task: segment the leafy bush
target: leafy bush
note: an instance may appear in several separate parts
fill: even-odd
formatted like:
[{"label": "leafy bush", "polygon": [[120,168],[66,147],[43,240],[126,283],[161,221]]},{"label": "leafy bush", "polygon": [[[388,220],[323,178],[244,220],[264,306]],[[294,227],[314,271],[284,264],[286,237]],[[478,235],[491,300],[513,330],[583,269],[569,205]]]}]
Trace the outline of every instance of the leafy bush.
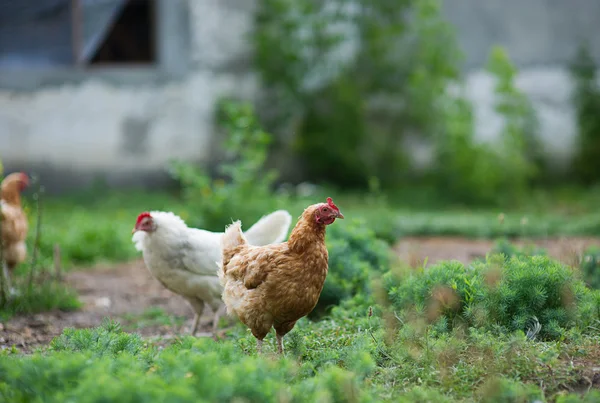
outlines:
[{"label": "leafy bush", "polygon": [[329,254],[329,269],[326,281],[317,305],[311,316],[318,316],[331,306],[337,305],[342,301],[356,295],[370,295],[369,282],[373,273],[383,273],[390,269],[391,254],[387,245],[384,241],[377,239],[374,233],[364,220],[357,219],[331,226],[328,230],[327,243]]},{"label": "leafy bush", "polygon": [[[583,252],[579,264],[579,268],[584,280],[588,287],[595,289],[600,289],[600,248],[596,247],[590,247]],[[522,248],[515,245],[506,239],[500,239],[494,246],[491,253],[504,255],[508,259],[514,256],[518,257],[539,255],[543,256],[547,255],[546,250],[532,245]]]},{"label": "leafy bush", "polygon": [[521,382],[511,380],[504,378],[496,378],[489,381],[480,389],[481,398],[481,402],[488,403],[502,403],[506,402],[517,403],[526,403],[543,400],[543,393],[536,385],[526,385]]},{"label": "leafy bush", "polygon": [[491,251],[492,254],[501,254],[508,260],[514,256],[519,257],[540,255],[541,256],[547,256],[547,251],[534,245],[530,245],[524,248],[521,248],[512,243],[506,238],[503,238],[496,241]]},{"label": "leafy bush", "polygon": [[232,218],[240,219],[244,222],[253,222],[277,206],[277,199],[272,192],[272,187],[277,174],[273,171],[264,172],[264,167],[271,136],[260,128],[251,104],[225,101],[220,104],[220,122],[227,132],[224,148],[227,153],[228,162],[221,162],[216,180],[205,170],[186,162],[176,161],[171,164],[171,175],[182,183],[185,199],[193,216],[191,225],[214,231],[222,231],[227,223],[231,222]]},{"label": "leafy bush", "polygon": [[64,311],[73,311],[82,307],[75,290],[67,285],[52,279],[43,281],[35,281],[30,288],[25,278],[15,278],[12,284],[16,286],[18,294],[10,298],[4,306],[0,307],[0,320],[5,320],[17,314],[23,315],[49,311],[56,309]]},{"label": "leafy bush", "polygon": [[394,307],[408,315],[426,316],[438,332],[447,332],[460,323],[472,326],[503,331],[527,330],[537,320],[541,326],[540,336],[547,339],[557,339],[564,335],[566,330],[572,328],[586,328],[600,317],[600,293],[591,291],[576,276],[573,270],[545,256],[523,256],[507,259],[491,257],[488,261],[475,263],[471,266],[465,266],[458,262],[443,262],[426,270],[422,269],[400,280],[390,272],[385,277],[386,288]]},{"label": "leafy bush", "polygon": [[52,344],[50,354],[35,354],[29,357],[10,356],[6,354],[0,355],[0,395],[5,401],[18,402],[37,400],[48,402],[74,401],[83,402],[113,401],[128,402],[193,402],[199,400],[213,402],[244,400],[249,401],[317,401],[321,400],[366,402],[374,400],[357,386],[361,383],[361,376],[337,366],[325,365],[318,374],[310,370],[310,365],[298,364],[288,360],[269,360],[245,355],[230,343],[217,343],[208,339],[185,338],[159,352],[143,343],[138,336],[124,333],[114,324],[106,323],[102,328],[87,330],[69,330]]},{"label": "leafy bush", "polygon": [[556,403],[592,403],[600,401],[600,391],[592,389],[583,396],[575,393],[570,393],[566,395],[557,396]]},{"label": "leafy bush", "polygon": [[[23,262],[10,274],[12,285],[16,293],[12,294],[4,281],[4,275],[0,274],[2,278],[0,285],[0,319],[5,320],[16,314],[31,314],[56,309],[67,310],[75,310],[81,306],[76,293],[71,287],[65,284],[47,269],[52,256],[52,252],[48,255],[43,255],[40,246],[42,235],[45,231],[42,225],[41,195],[44,189],[38,186],[34,193],[35,209],[31,209],[23,202],[23,209],[31,221],[29,233],[30,242],[27,259]],[[2,256],[2,251],[0,251],[0,271],[4,264]],[[38,185],[37,178],[32,177],[32,185]]]},{"label": "leafy bush", "polygon": [[143,353],[149,353],[145,350],[146,344],[138,334],[130,334],[123,332],[119,323],[106,318],[100,327],[85,329],[79,329],[69,328],[65,329],[61,335],[52,340],[50,347],[51,350],[57,352],[69,352],[73,353],[86,351],[100,357],[106,355],[114,358],[123,353],[127,353],[135,356]]},{"label": "leafy bush", "polygon": [[205,338],[184,337],[169,344],[162,340],[160,348],[134,334],[124,333],[117,323],[106,321],[99,329],[68,329],[53,341],[49,349],[29,355],[16,354],[14,348],[0,351],[0,400],[15,402],[37,401],[52,402],[72,401],[85,402],[113,401],[134,402],[257,401],[400,402],[460,402],[487,399],[491,401],[518,401],[525,396],[538,397],[539,387],[550,402],[562,393],[563,387],[576,386],[583,377],[580,357],[595,357],[598,351],[598,335],[578,335],[564,342],[531,343],[523,334],[494,334],[473,328],[467,334],[449,333],[435,339],[416,331],[411,334],[405,331],[411,324],[405,324],[395,343],[385,345],[378,341],[386,330],[376,315],[370,316],[351,301],[345,301],[342,307],[335,307],[328,318],[318,322],[302,319],[286,338],[286,358],[273,358],[270,352],[276,351],[274,334],[270,334],[265,341],[266,356],[256,356],[255,339],[243,325],[228,331],[228,337],[218,342]]},{"label": "leafy bush", "polygon": [[580,264],[580,268],[585,282],[591,288],[600,289],[600,248],[596,247],[592,247],[584,251]]},{"label": "leafy bush", "polygon": [[598,111],[600,111],[600,89],[597,82],[597,66],[587,46],[580,46],[571,67],[571,74],[575,83],[574,102],[577,119],[578,133],[578,144],[577,153],[574,159],[574,173],[584,183],[597,183],[600,169],[600,119]]},{"label": "leafy bush", "polygon": [[496,111],[505,120],[498,144],[488,144],[477,142],[474,137],[475,132],[473,107],[463,96],[454,94],[448,91],[442,92],[438,101],[441,106],[442,113],[441,126],[435,139],[437,168],[435,174],[439,187],[447,197],[467,203],[497,203],[503,201],[513,201],[523,194],[534,175],[536,166],[541,166],[542,159],[538,152],[540,148],[534,135],[536,124],[534,112],[531,104],[524,94],[517,89],[514,83],[516,71],[505,51],[497,46],[491,52],[488,63],[488,71],[495,77]]},{"label": "leafy bush", "polygon": [[598,316],[598,296],[593,294],[575,275],[573,270],[558,262],[542,256],[521,258],[512,258],[503,265],[500,279],[497,285],[490,288],[487,294],[485,303],[490,320],[512,331],[526,329],[529,321],[536,316],[542,326],[540,335],[546,338],[559,338],[564,334],[564,330],[579,325],[586,325],[593,322]]},{"label": "leafy bush", "polygon": [[504,180],[508,180],[506,187],[518,196],[524,192],[531,179],[537,175],[543,161],[540,153],[541,147],[536,136],[537,122],[534,108],[526,95],[517,88],[515,82],[517,71],[505,50],[498,46],[493,48],[488,63],[487,69],[496,78],[496,102],[495,107],[496,111],[504,120],[504,125],[501,134],[501,147],[502,163],[504,170]]},{"label": "leafy bush", "polygon": [[430,125],[438,118],[436,106],[439,94],[459,75],[461,55],[457,48],[452,26],[442,18],[440,0],[413,1],[409,0],[396,1],[393,6],[386,0],[361,0],[353,4],[340,0],[325,2],[277,0],[261,0],[257,17],[257,27],[254,39],[257,67],[270,91],[268,102],[273,127],[292,126],[296,149],[304,161],[309,179],[321,182],[329,181],[344,186],[367,186],[370,177],[378,177],[384,186],[391,187],[406,179],[405,134],[414,132],[429,138],[435,129]]},{"label": "leafy bush", "polygon": [[433,323],[436,330],[442,332],[447,332],[453,328],[457,320],[461,321],[465,318],[465,313],[482,302],[484,298],[483,279],[479,272],[473,270],[456,261],[444,262],[426,269],[422,268],[400,280],[391,271],[384,276],[384,283],[394,308],[404,312],[407,317],[422,317]]}]

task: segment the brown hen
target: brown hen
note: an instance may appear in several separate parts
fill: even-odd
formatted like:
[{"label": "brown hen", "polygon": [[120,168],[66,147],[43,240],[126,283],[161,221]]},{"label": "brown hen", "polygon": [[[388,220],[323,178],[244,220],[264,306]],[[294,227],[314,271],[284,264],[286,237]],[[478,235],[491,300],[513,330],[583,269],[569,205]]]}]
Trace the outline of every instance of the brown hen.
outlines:
[{"label": "brown hen", "polygon": [[4,178],[0,186],[0,202],[1,238],[3,275],[7,282],[8,288],[10,291],[10,274],[18,264],[25,260],[26,256],[26,246],[25,242],[28,230],[28,221],[21,204],[21,193],[29,184],[29,179],[27,175],[23,173],[12,173]]},{"label": "brown hen", "polygon": [[296,321],[310,313],[316,305],[324,285],[328,269],[328,253],[325,243],[326,226],[331,224],[338,218],[345,218],[329,197],[326,203],[315,204],[306,208],[292,232],[287,242],[263,246],[250,246],[241,231],[241,221],[235,222],[227,228],[221,241],[222,261],[219,276],[224,288],[222,297],[227,307],[228,313],[235,315],[249,328],[257,339],[258,352],[262,352],[262,344],[271,327],[275,328],[279,354],[283,353],[283,338],[294,326]]}]

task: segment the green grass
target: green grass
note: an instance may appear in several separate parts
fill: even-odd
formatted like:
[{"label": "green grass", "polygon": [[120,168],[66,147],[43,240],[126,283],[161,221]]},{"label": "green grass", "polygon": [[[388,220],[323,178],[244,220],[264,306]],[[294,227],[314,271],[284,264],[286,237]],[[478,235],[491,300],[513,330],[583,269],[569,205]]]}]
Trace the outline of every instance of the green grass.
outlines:
[{"label": "green grass", "polygon": [[[391,243],[403,236],[418,235],[455,235],[486,238],[519,236],[600,235],[600,214],[595,210],[600,198],[597,189],[584,192],[570,190],[543,194],[538,192],[525,205],[505,210],[494,208],[471,210],[455,205],[445,205],[422,189],[406,189],[393,196],[343,193],[333,190],[322,189],[309,198],[289,200],[284,206],[294,217],[298,217],[307,205],[332,196],[348,219],[358,218],[379,237]],[[59,197],[42,196],[42,228],[40,242],[39,265],[51,270],[55,243],[60,246],[63,271],[67,271],[77,267],[87,267],[100,262],[121,262],[140,257],[131,241],[131,230],[139,213],[146,210],[168,210],[180,215],[192,226],[200,220],[191,213],[194,209],[184,203],[177,192],[111,191],[104,189],[93,189],[87,192]],[[72,291],[50,292],[47,297],[38,296],[36,301],[29,303],[19,300],[17,306],[3,311],[4,316],[19,312],[34,312],[47,309],[72,309]],[[28,241],[30,252],[34,241],[36,221],[35,206],[32,200],[26,200],[26,208],[29,214],[31,228]],[[18,270],[18,276],[28,271],[28,262]],[[347,220],[335,224],[340,227],[353,225]],[[501,212],[506,216],[502,223],[497,219]]]},{"label": "green grass", "polygon": [[76,292],[68,286],[59,282],[51,280],[40,282],[35,282],[30,289],[22,278],[18,278],[17,286],[18,294],[12,297],[4,306],[0,308],[0,320],[4,321],[15,315],[22,314],[29,314],[53,310],[72,311],[79,309],[81,305]]},{"label": "green grass", "polygon": [[161,308],[149,308],[141,314],[135,315],[128,314],[124,315],[124,319],[128,324],[127,328],[138,329],[155,326],[160,326],[176,328],[180,328],[187,318],[184,316],[173,316],[168,314]]},{"label": "green grass", "polygon": [[326,402],[460,402],[483,401],[488,402],[553,401],[567,397],[573,401],[582,401],[581,394],[592,401],[600,396],[597,390],[587,391],[585,379],[590,377],[591,366],[600,357],[599,336],[579,335],[568,342],[534,342],[519,334],[499,336],[478,332],[457,332],[435,339],[424,334],[404,335],[386,344],[384,321],[375,316],[369,318],[366,311],[338,308],[326,319],[316,323],[303,319],[286,338],[286,358],[275,356],[274,335],[268,335],[264,356],[256,356],[254,339],[242,325],[229,332],[226,340],[198,339],[187,336],[162,349],[134,334],[124,333],[115,322],[107,322],[100,328],[78,330],[68,329],[47,348],[26,357],[10,349],[0,355],[0,395],[4,401],[19,402],[35,401],[54,402],[70,401],[87,402],[113,401],[128,402],[211,402],[234,401],[295,402],[321,401]]},{"label": "green grass", "polygon": [[[534,198],[527,205],[510,209],[493,208],[473,210],[455,206],[441,206],[438,201],[423,201],[417,197],[419,193],[407,191],[404,198],[400,195],[388,198],[362,194],[351,194],[323,190],[308,199],[292,199],[284,206],[296,219],[307,205],[322,200],[330,194],[348,218],[362,218],[377,235],[390,243],[403,236],[418,235],[455,235],[487,238],[521,236],[540,237],[566,235],[600,235],[600,215],[595,208],[600,202],[597,191],[584,193],[558,192]],[[51,265],[54,243],[60,244],[63,264],[66,269],[76,266],[88,266],[98,262],[116,262],[129,260],[139,256],[131,243],[131,230],[139,213],[146,210],[168,210],[180,215],[192,226],[198,219],[189,212],[194,210],[185,205],[178,195],[164,192],[120,191],[95,191],[91,193],[61,197],[45,197],[43,201],[41,248],[41,259],[47,265]],[[29,203],[31,227],[35,228],[35,216]],[[504,212],[505,218],[502,224],[497,217]],[[29,245],[33,243],[33,229],[30,233]]]}]

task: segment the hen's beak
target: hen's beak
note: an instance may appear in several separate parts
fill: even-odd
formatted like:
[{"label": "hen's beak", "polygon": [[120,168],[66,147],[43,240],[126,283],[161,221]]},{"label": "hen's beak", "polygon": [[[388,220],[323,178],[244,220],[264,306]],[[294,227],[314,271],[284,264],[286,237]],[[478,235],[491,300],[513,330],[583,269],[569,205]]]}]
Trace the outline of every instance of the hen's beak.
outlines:
[{"label": "hen's beak", "polygon": [[343,214],[339,211],[337,213],[337,217],[335,218],[343,219],[344,219],[344,218]]},{"label": "hen's beak", "polygon": [[137,230],[138,229],[134,227],[132,230],[132,234],[134,234]]}]

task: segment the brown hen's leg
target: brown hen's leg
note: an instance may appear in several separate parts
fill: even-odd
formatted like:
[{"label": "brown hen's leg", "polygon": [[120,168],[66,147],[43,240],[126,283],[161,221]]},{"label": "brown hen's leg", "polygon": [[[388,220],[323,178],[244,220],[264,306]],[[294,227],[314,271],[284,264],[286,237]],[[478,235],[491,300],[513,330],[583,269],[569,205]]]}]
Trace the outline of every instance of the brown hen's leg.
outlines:
[{"label": "brown hen's leg", "polygon": [[278,348],[278,352],[279,354],[283,354],[284,350],[283,343],[283,338],[295,325],[296,321],[292,321],[294,322],[287,322],[280,324],[273,325],[276,331],[276,335]]},{"label": "brown hen's leg", "polygon": [[258,354],[262,354],[262,351],[263,341],[270,329],[271,325],[270,323],[264,324],[266,323],[260,323],[260,328],[252,328],[250,329],[253,335],[257,340],[257,350]]},{"label": "brown hen's leg", "polygon": [[279,354],[283,354],[284,352],[283,342],[283,338],[284,336],[277,334],[276,335],[278,352]]}]

